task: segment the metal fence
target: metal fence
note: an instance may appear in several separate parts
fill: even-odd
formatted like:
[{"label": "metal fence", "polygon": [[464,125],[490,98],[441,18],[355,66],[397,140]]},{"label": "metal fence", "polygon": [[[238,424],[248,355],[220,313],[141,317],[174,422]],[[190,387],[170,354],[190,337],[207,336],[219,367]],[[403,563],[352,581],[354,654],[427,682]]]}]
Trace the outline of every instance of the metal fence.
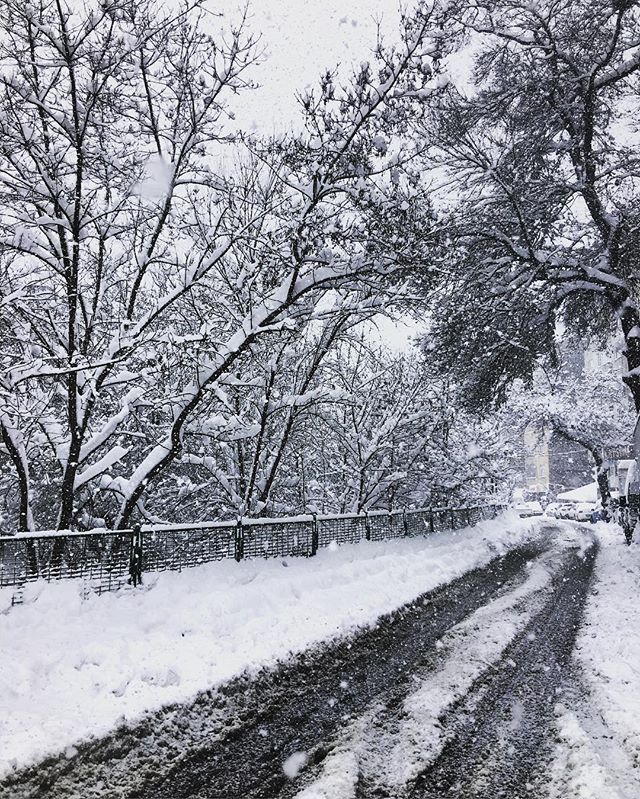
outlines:
[{"label": "metal fence", "polygon": [[334,541],[338,544],[385,540],[407,536],[416,536],[474,525],[480,521],[495,517],[505,506],[489,505],[477,507],[367,512],[359,514],[329,515],[313,514],[281,519],[239,519],[235,522],[218,522],[189,526],[136,526],[132,529],[115,531],[57,532],[0,537],[0,587],[14,587],[14,601],[20,601],[21,589],[26,583],[38,580],[83,579],[88,591],[102,592],[141,582],[144,573],[182,569],[217,560],[315,555],[318,549]]}]

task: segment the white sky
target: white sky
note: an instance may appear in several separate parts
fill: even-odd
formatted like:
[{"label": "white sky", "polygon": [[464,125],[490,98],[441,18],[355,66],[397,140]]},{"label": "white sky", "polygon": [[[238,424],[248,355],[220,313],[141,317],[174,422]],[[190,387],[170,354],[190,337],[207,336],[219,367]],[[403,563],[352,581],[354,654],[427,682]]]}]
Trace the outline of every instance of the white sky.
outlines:
[{"label": "white sky", "polygon": [[[261,0],[250,2],[250,29],[261,36],[260,46],[264,51],[263,62],[253,70],[253,79],[260,84],[260,88],[241,97],[235,110],[239,126],[246,130],[258,130],[265,135],[299,125],[295,94],[316,83],[322,72],[339,64],[346,70],[349,64],[368,60],[376,43],[378,21],[385,39],[398,40],[399,14],[397,0]],[[238,18],[241,5],[237,0],[219,0],[215,7],[224,12],[227,22]]]},{"label": "white sky", "polygon": [[404,317],[400,319],[394,320],[388,317],[380,315],[375,318],[372,323],[371,336],[372,340],[379,340],[390,350],[397,353],[405,352],[413,346],[415,337],[421,332],[422,327],[415,322],[409,317]]}]

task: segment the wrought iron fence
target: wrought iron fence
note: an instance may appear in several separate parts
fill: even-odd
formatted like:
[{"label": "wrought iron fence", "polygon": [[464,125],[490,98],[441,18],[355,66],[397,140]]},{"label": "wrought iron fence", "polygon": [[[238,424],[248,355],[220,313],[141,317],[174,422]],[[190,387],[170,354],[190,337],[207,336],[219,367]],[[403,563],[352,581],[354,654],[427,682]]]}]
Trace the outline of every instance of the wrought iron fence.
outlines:
[{"label": "wrought iron fence", "polygon": [[499,504],[476,507],[364,512],[360,514],[322,515],[313,514],[281,519],[239,519],[235,522],[218,522],[189,526],[134,527],[128,530],[49,533],[0,537],[0,587],[13,587],[18,602],[21,588],[28,582],[39,580],[50,581],[69,578],[84,579],[87,589],[98,593],[141,582],[144,573],[187,568],[216,560],[315,555],[318,549],[332,543],[356,543],[362,540],[376,541],[409,536],[416,536],[474,525],[483,520],[495,517],[504,507]]}]

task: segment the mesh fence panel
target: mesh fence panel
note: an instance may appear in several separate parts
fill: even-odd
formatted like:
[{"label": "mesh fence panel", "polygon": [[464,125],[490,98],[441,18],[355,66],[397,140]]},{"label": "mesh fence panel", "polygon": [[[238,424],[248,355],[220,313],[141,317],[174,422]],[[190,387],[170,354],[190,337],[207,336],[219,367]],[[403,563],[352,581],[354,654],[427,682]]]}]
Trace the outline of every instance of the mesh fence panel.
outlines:
[{"label": "mesh fence panel", "polygon": [[352,515],[332,518],[318,518],[317,522],[318,526],[318,531],[319,547],[327,546],[333,541],[339,544],[354,543],[366,538],[366,517]]},{"label": "mesh fence panel", "polygon": [[475,525],[479,523],[483,518],[482,513],[482,509],[479,507],[468,508],[468,521],[470,525]]},{"label": "mesh fence panel", "polygon": [[48,581],[71,578],[82,578],[92,583],[98,591],[119,587],[128,580],[131,545],[131,533],[127,531],[110,533],[33,537],[0,538],[0,587],[15,586],[40,579]]},{"label": "mesh fence panel", "polygon": [[369,514],[370,539],[374,541],[387,539],[401,537],[405,534],[402,514],[389,514],[379,515]]},{"label": "mesh fence panel", "polygon": [[313,521],[311,519],[302,521],[261,524],[242,524],[243,546],[243,557],[248,558],[262,558],[292,556],[310,556],[312,551],[312,543]]},{"label": "mesh fence panel", "polygon": [[467,526],[466,517],[466,511],[464,510],[455,509],[450,512],[450,526],[452,530],[460,529]]},{"label": "mesh fence panel", "polygon": [[412,536],[418,536],[425,535],[431,532],[431,521],[432,515],[430,511],[417,511],[415,512],[407,512],[406,517],[407,535]]},{"label": "mesh fence panel", "polygon": [[143,571],[181,570],[185,568],[199,565],[204,563],[226,559],[234,556],[235,528],[231,526],[213,528],[142,531],[142,557]]},{"label": "mesh fence panel", "polygon": [[432,511],[433,523],[433,532],[441,532],[447,530],[452,529],[451,517],[452,515],[450,509],[435,509]]}]

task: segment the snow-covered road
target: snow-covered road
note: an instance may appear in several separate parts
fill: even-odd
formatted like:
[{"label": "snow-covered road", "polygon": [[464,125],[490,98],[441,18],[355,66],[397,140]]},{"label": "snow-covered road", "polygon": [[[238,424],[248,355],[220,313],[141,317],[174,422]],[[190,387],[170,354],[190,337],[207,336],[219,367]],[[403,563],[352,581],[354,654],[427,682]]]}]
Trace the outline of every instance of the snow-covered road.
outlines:
[{"label": "snow-covered road", "polygon": [[[631,611],[621,613],[614,603],[638,581],[640,547],[624,548],[618,528],[542,521],[525,523],[511,517],[489,529],[462,532],[458,539],[429,540],[432,569],[420,558],[427,541],[392,542],[374,554],[370,546],[326,553],[314,565],[332,585],[334,616],[345,593],[363,618],[358,621],[351,606],[337,635],[316,629],[315,645],[308,651],[300,633],[297,647],[285,642],[294,654],[273,669],[273,654],[251,661],[252,671],[187,700],[136,719],[102,739],[79,743],[35,768],[9,773],[3,786],[10,797],[176,797],[340,799],[375,797],[526,797],[638,799],[640,788],[635,772],[639,739],[634,719],[640,691],[631,678],[639,648]],[[282,582],[282,609],[298,568],[307,584],[312,574],[309,561],[291,563]],[[256,564],[253,584],[276,564]],[[360,585],[347,587],[336,575],[349,576]],[[407,598],[397,600],[400,583]],[[327,602],[312,604],[316,614]],[[372,596],[377,578],[378,600]],[[152,597],[160,584],[143,596]]]},{"label": "snow-covered road", "polygon": [[7,591],[5,612],[0,614],[0,774],[58,752],[92,736],[102,736],[121,723],[135,721],[145,713],[176,702],[191,701],[198,692],[224,683],[240,673],[272,665],[310,646],[376,622],[379,617],[519,544],[532,534],[533,524],[510,515],[466,529],[417,538],[323,548],[314,559],[254,560],[212,563],[180,573],[168,572],[147,576],[144,588],[82,599],[82,583],[32,584],[25,589],[25,605],[9,608],[12,593]]}]

